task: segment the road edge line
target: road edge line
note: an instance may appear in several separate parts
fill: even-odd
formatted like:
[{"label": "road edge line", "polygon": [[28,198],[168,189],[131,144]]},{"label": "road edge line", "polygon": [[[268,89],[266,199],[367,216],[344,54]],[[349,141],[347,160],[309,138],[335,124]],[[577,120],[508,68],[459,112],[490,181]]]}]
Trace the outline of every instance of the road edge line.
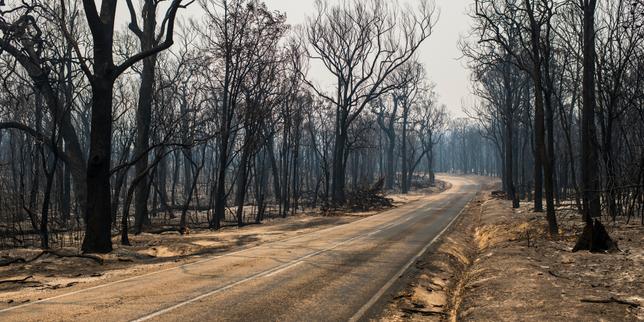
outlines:
[{"label": "road edge line", "polygon": [[348,321],[353,322],[359,321],[366,313],[384,294],[409,268],[419,258],[426,253],[429,248],[443,235],[462,214],[469,205],[475,198],[478,191],[470,198],[458,214],[449,222],[447,226],[418,253],[399,270],[383,287],[379,289],[377,293],[352,316]]}]

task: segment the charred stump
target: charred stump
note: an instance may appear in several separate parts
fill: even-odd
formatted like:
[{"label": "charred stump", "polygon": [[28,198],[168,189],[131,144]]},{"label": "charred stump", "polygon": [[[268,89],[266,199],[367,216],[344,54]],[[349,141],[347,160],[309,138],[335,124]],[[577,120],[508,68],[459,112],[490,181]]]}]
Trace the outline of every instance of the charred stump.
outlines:
[{"label": "charred stump", "polygon": [[582,250],[587,250],[594,253],[603,252],[612,252],[619,251],[617,244],[609,235],[603,224],[599,220],[595,219],[595,221],[589,221],[586,225],[575,246],[572,251],[574,252]]}]

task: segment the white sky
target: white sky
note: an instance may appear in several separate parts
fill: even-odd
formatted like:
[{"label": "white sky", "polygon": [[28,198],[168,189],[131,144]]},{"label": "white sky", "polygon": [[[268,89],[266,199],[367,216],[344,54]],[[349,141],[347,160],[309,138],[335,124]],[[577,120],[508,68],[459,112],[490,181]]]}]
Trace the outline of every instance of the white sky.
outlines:
[{"label": "white sky", "polygon": [[[463,116],[462,105],[471,105],[475,100],[470,90],[469,74],[462,60],[459,60],[461,54],[458,48],[458,43],[460,36],[466,34],[470,26],[470,18],[465,14],[472,1],[466,0],[434,0],[437,8],[440,13],[440,17],[433,33],[420,49],[419,57],[426,67],[430,80],[436,84],[436,91],[442,104],[446,104],[451,113],[455,116]],[[314,0],[264,0],[269,9],[283,12],[287,14],[287,22],[292,25],[300,24],[304,22],[307,16],[312,15],[314,10]],[[194,3],[188,10],[184,10],[179,14],[184,17],[192,17],[199,16],[200,10],[198,3]],[[325,76],[318,75],[321,71],[314,66],[308,76],[322,83]],[[126,22],[129,18],[124,8],[120,8],[118,20]],[[124,7],[125,1],[120,1],[120,7]],[[341,1],[345,0],[331,0],[330,2]]]},{"label": "white sky", "polygon": [[[468,32],[470,25],[470,19],[466,13],[471,1],[467,0],[434,0],[440,15],[439,20],[431,36],[422,47],[419,53],[419,57],[427,69],[429,78],[436,83],[436,91],[439,96],[441,103],[445,104],[454,116],[463,116],[462,105],[471,103],[473,99],[469,86],[469,74],[462,60],[457,60],[462,56],[458,47],[459,36]],[[267,7],[287,13],[287,22],[293,25],[303,23],[306,17],[313,14],[314,6],[314,0],[265,0]]]}]

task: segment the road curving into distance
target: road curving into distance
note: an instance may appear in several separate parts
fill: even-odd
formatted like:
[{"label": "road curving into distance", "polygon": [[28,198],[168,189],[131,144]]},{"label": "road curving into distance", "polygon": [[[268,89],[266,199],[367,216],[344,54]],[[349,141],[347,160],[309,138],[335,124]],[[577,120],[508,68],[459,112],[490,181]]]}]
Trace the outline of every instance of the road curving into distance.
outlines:
[{"label": "road curving into distance", "polygon": [[184,265],[91,287],[0,310],[0,321],[269,321],[353,321],[364,320],[379,310],[395,288],[400,276],[454,220],[479,190],[481,186],[476,179],[464,177],[441,177],[453,184],[449,190],[358,221],[234,252],[206,258]]}]

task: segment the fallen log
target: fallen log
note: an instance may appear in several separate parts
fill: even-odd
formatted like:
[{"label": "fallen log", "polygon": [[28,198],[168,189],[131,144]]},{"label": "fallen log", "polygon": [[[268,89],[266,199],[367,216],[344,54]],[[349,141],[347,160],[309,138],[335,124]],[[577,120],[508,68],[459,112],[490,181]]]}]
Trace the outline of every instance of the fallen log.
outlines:
[{"label": "fallen log", "polygon": [[60,258],[77,258],[90,259],[98,263],[98,264],[103,265],[104,261],[102,257],[96,255],[88,254],[64,254],[52,251],[44,251],[42,252],[44,253],[40,255],[49,254],[56,256]]},{"label": "fallen log", "polygon": [[580,299],[581,302],[588,303],[614,303],[632,306],[633,307],[641,307],[640,303],[635,302],[617,298],[612,296],[611,297],[606,299],[590,298],[584,298]]},{"label": "fallen log", "polygon": [[15,263],[24,263],[27,261],[23,258],[11,258],[11,259],[4,261],[0,262],[0,267],[8,266]]},{"label": "fallen log", "polygon": [[88,254],[65,254],[50,250],[45,250],[30,259],[20,258],[13,258],[3,262],[0,262],[0,266],[8,266],[12,264],[19,263],[30,263],[36,260],[45,255],[53,255],[59,258],[79,258],[90,259],[96,262],[101,265],[103,264],[104,260],[100,256]]},{"label": "fallen log", "polygon": [[32,278],[34,277],[31,275],[21,279],[16,279],[0,280],[0,284],[7,283],[16,283],[20,284],[33,283],[40,283],[36,281],[26,281]]},{"label": "fallen log", "polygon": [[143,231],[146,233],[153,234],[161,234],[169,232],[174,232],[181,233],[181,231],[179,228],[175,227],[164,227],[160,228],[147,230]]},{"label": "fallen log", "polygon": [[447,313],[441,311],[437,311],[424,308],[403,307],[402,310],[403,311],[407,313],[415,314],[419,314],[427,316],[430,315],[434,315],[447,316]]},{"label": "fallen log", "polygon": [[498,199],[506,199],[507,197],[506,193],[503,191],[498,190],[496,191],[492,191],[491,194],[492,197]]}]

